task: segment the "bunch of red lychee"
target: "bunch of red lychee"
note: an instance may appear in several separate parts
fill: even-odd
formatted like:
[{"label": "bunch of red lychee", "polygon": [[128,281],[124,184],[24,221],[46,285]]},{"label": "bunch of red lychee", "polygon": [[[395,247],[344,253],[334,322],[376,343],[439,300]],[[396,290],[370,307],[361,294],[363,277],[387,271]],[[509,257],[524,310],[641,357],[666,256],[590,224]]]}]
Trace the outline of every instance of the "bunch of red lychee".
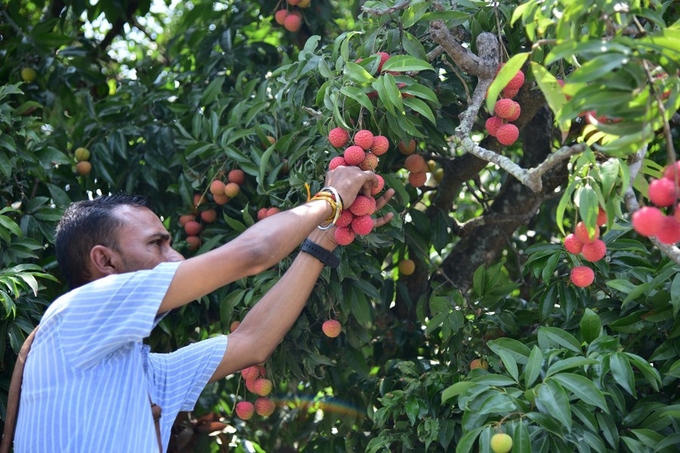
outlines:
[{"label": "bunch of red lychee", "polygon": [[[287,31],[294,32],[299,31],[302,25],[303,16],[301,11],[297,9],[291,9],[285,8],[279,10],[273,15],[276,23],[283,26]],[[288,7],[307,8],[311,5],[311,0],[287,0]]]},{"label": "bunch of red lychee", "polygon": [[256,413],[261,416],[269,416],[274,413],[276,406],[274,402],[267,396],[272,392],[273,386],[272,381],[266,378],[266,370],[264,366],[260,365],[253,365],[241,371],[241,375],[245,382],[245,385],[248,391],[258,396],[254,404],[248,401],[241,401],[236,404],[235,409],[237,416],[243,420],[248,420]]},{"label": "bunch of red lychee", "polygon": [[[580,255],[586,260],[590,262],[596,262],[604,258],[607,250],[605,242],[600,239],[600,226],[607,224],[607,214],[601,207],[598,214],[594,231],[590,234],[584,222],[578,222],[573,233],[568,234],[564,240],[564,246],[567,251],[575,255]],[[570,279],[573,284],[579,287],[586,287],[593,283],[595,276],[593,269],[587,266],[581,265],[573,268],[570,273]]]},{"label": "bunch of red lychee", "polygon": [[[521,113],[521,108],[519,103],[513,100],[524,83],[525,77],[523,72],[519,70],[503,89],[501,93],[501,98],[495,103],[494,110],[494,115],[488,118],[485,123],[486,130],[491,136],[495,137],[502,145],[509,146],[515,143],[519,136],[519,129],[512,122],[518,119]],[[502,68],[503,64],[498,67],[498,72]]]},{"label": "bunch of red lychee", "polygon": [[212,181],[209,188],[209,192],[211,193],[216,204],[220,205],[224,205],[230,200],[236,197],[240,192],[240,187],[245,183],[245,173],[240,169],[232,169],[227,175],[227,180],[225,183],[221,178],[217,178]]},{"label": "bunch of red lychee", "polygon": [[[329,170],[333,170],[339,166],[357,166],[363,170],[374,171],[379,163],[379,157],[389,150],[389,142],[387,138],[381,135],[374,135],[370,130],[362,129],[355,133],[351,145],[349,132],[341,127],[336,127],[329,132],[328,139],[332,146],[336,148],[344,148],[342,154],[332,158],[329,164]],[[381,175],[375,174],[380,184],[372,189],[372,196],[358,195],[351,206],[344,208],[336,223],[335,240],[340,245],[347,245],[353,242],[357,235],[364,236],[369,234],[373,228],[373,215],[376,209],[376,200],[373,196],[379,194],[384,189],[384,180]]]},{"label": "bunch of red lychee", "polygon": [[665,168],[663,177],[651,180],[648,190],[648,198],[654,206],[644,206],[632,214],[632,225],[636,232],[646,237],[655,236],[661,243],[671,245],[680,241],[680,204],[678,204],[680,173],[680,161],[676,161]]}]

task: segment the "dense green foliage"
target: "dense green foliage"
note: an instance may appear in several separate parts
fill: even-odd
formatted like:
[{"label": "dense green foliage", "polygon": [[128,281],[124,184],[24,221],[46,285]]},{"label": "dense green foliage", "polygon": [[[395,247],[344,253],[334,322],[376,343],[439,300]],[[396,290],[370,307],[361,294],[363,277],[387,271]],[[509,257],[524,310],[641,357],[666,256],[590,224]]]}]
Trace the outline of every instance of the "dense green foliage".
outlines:
[{"label": "dense green foliage", "polygon": [[[300,32],[286,32],[272,17],[285,3],[196,0],[171,6],[172,15],[156,10],[149,1],[115,0],[101,2],[24,0],[2,6],[0,61],[0,311],[2,386],[7,386],[16,352],[51,300],[66,290],[54,262],[53,229],[63,209],[72,201],[103,193],[136,193],[151,197],[181,253],[191,257],[232,239],[255,222],[260,208],[296,206],[321,187],[330,159],[341,152],[328,144],[327,131],[340,125],[353,132],[365,128],[389,138],[391,146],[376,170],[397,193],[387,208],[396,214],[393,222],[341,249],[342,265],[336,270],[325,270],[302,316],[265,366],[275,385],[276,414],[243,422],[232,411],[237,400],[254,400],[238,374],[206,388],[194,413],[179,418],[172,451],[245,451],[245,441],[264,451],[489,451],[492,434],[502,431],[513,436],[513,452],[672,452],[680,442],[680,280],[677,248],[659,246],[631,230],[630,211],[647,202],[648,181],[677,156],[680,93],[680,30],[678,5],[670,1],[616,2],[433,2],[420,0],[371,2],[312,0]],[[230,329],[288,267],[289,259],[261,275],[234,283],[165,318],[149,342],[162,352]],[[520,140],[506,147],[485,132],[484,123],[504,85],[522,67],[527,78],[518,96]],[[592,264],[564,250],[562,240],[581,219],[593,230],[599,206],[609,215],[601,235],[607,246],[607,258]],[[427,185],[410,186],[398,142],[413,139],[431,167]],[[211,182],[238,167],[247,174],[240,195],[219,206],[207,192]],[[178,217],[216,208],[219,220],[204,226],[198,251],[190,248]],[[525,169],[536,168],[573,145],[588,144],[552,166],[533,188],[507,162]],[[569,281],[569,270],[580,263],[595,269],[595,284],[580,289]],[[323,335],[320,324],[329,317],[341,320],[344,333],[332,340]],[[91,174],[75,173],[75,149],[90,150]],[[416,262],[413,275],[399,274],[398,263],[407,257]],[[602,120],[591,124],[580,113],[594,110]],[[470,362],[481,357],[489,367],[470,370]],[[22,69],[33,68],[35,80],[22,80]],[[480,159],[479,146],[496,154],[492,159]],[[380,71],[378,51],[392,55]],[[499,61],[507,63],[492,84]]]}]

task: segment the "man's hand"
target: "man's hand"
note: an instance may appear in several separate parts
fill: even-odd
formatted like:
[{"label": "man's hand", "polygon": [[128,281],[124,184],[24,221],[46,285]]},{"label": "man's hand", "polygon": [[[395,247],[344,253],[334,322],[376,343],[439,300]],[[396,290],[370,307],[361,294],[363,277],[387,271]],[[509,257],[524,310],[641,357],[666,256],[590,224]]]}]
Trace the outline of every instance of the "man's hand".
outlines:
[{"label": "man's hand", "polygon": [[326,179],[326,186],[334,187],[338,192],[342,199],[344,205],[344,209],[348,209],[351,206],[358,194],[363,194],[367,196],[371,196],[371,188],[378,186],[378,180],[374,172],[370,171],[364,171],[357,167],[353,166],[340,166],[328,173]]}]

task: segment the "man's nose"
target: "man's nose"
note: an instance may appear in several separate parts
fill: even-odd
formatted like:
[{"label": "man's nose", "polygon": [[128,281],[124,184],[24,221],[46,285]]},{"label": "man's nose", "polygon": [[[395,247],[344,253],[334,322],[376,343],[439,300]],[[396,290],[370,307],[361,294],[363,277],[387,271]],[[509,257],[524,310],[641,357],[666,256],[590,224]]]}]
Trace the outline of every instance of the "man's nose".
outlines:
[{"label": "man's nose", "polygon": [[171,247],[168,253],[168,262],[176,262],[183,261],[185,260],[184,256]]}]

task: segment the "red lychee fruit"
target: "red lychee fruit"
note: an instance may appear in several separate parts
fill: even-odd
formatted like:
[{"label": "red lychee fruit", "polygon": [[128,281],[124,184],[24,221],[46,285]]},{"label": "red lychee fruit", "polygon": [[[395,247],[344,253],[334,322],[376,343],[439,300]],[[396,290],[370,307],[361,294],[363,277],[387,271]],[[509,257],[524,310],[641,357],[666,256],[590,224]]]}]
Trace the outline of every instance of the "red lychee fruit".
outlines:
[{"label": "red lychee fruit", "polygon": [[650,201],[659,207],[665,207],[673,205],[676,200],[676,188],[674,180],[664,178],[653,180],[650,184],[648,193]]},{"label": "red lychee fruit", "polygon": [[566,236],[564,240],[564,246],[567,251],[573,254],[577,254],[581,253],[582,248],[584,244],[572,233]]},{"label": "red lychee fruit", "polygon": [[258,378],[253,382],[254,393],[260,396],[266,396],[270,394],[272,390],[273,386],[271,380],[264,378]]},{"label": "red lychee fruit", "polygon": [[288,15],[288,11],[285,9],[281,9],[276,12],[274,16],[276,24],[283,25],[285,19]]},{"label": "red lychee fruit", "polygon": [[378,71],[381,72],[384,64],[390,57],[390,54],[381,51],[376,53],[380,56],[380,62],[378,66]]},{"label": "red lychee fruit", "polygon": [[367,150],[373,145],[374,136],[372,132],[366,129],[362,129],[357,132],[354,136],[353,141],[354,144],[361,147],[363,150]]},{"label": "red lychee fruit", "polygon": [[338,167],[341,166],[348,166],[348,164],[345,160],[343,156],[337,156],[333,158],[332,158],[329,164],[329,170],[333,170]]},{"label": "red lychee fruit", "polygon": [[215,209],[207,209],[209,210],[202,211],[200,214],[201,220],[206,223],[210,224],[215,222],[217,218],[217,213]]},{"label": "red lychee fruit", "polygon": [[200,237],[194,235],[191,235],[187,236],[186,241],[189,246],[189,250],[196,250],[200,247],[201,243],[201,241]]},{"label": "red lychee fruit", "polygon": [[333,319],[325,321],[322,325],[322,330],[327,337],[331,338],[335,338],[340,335],[342,329],[341,324],[338,320]]},{"label": "red lychee fruit", "polygon": [[355,216],[370,215],[375,211],[376,207],[376,199],[362,195],[358,195],[352,204],[349,209]]},{"label": "red lychee fruit", "polygon": [[607,224],[608,220],[607,213],[602,207],[599,207],[596,223],[598,226],[602,226]]},{"label": "red lychee fruit", "polygon": [[385,136],[379,135],[374,135],[372,144],[370,148],[371,152],[377,156],[382,155],[388,151],[389,147],[389,140]]},{"label": "red lychee fruit", "polygon": [[257,213],[257,219],[258,221],[262,220],[267,217],[267,214],[268,208],[264,207],[260,209],[259,209]]},{"label": "red lychee fruit", "polygon": [[245,174],[243,170],[239,169],[232,169],[228,174],[228,181],[236,184],[241,185],[245,183]]},{"label": "red lychee fruit", "polygon": [[589,261],[594,262],[601,260],[606,254],[606,244],[601,239],[597,239],[591,243],[583,245],[581,253],[585,259]]},{"label": "red lychee fruit", "polygon": [[496,137],[497,132],[499,127],[504,124],[504,120],[497,116],[492,116],[487,119],[485,123],[485,127],[490,136]]},{"label": "red lychee fruit", "polygon": [[587,244],[593,242],[600,237],[600,230],[598,226],[595,226],[594,232],[592,236],[589,235],[587,228],[584,222],[581,221],[577,223],[574,232],[575,235],[582,243]]},{"label": "red lychee fruit", "polygon": [[352,145],[345,149],[343,156],[348,165],[353,165],[355,166],[360,164],[365,158],[366,153],[365,153],[364,149],[356,145]]},{"label": "red lychee fruit", "polygon": [[338,245],[343,245],[343,246],[351,244],[355,238],[355,234],[350,227],[337,227],[334,233],[334,237]]},{"label": "red lychee fruit", "polygon": [[374,171],[377,166],[379,161],[377,156],[371,152],[367,152],[363,161],[358,165],[362,170],[369,171]]},{"label": "red lychee fruit", "polygon": [[427,173],[425,172],[410,172],[408,176],[408,181],[412,186],[417,188],[421,187],[426,184],[427,178]]},{"label": "red lychee fruit", "polygon": [[428,169],[427,163],[422,155],[416,154],[410,154],[406,159],[404,163],[404,167],[411,172],[426,172]]},{"label": "red lychee fruit", "polygon": [[241,375],[245,381],[252,381],[256,380],[259,376],[260,375],[259,368],[255,365],[254,365],[241,370]]},{"label": "red lychee fruit", "polygon": [[398,148],[401,153],[405,155],[409,155],[414,153],[417,145],[415,139],[410,139],[408,142],[400,141],[398,145]]},{"label": "red lychee fruit", "polygon": [[259,397],[256,401],[254,405],[256,413],[261,416],[269,416],[273,414],[275,410],[275,403],[270,399],[263,397]]},{"label": "red lychee fruit", "polygon": [[675,182],[676,178],[680,180],[680,160],[670,164],[665,168],[664,173],[664,178],[668,179]]},{"label": "red lychee fruit", "polygon": [[230,333],[235,331],[238,327],[240,325],[240,321],[236,320],[230,324]]},{"label": "red lychee fruit", "polygon": [[340,127],[336,127],[329,132],[328,139],[332,146],[339,148],[344,147],[348,143],[349,139],[349,133],[344,129]]},{"label": "red lychee fruit", "polygon": [[633,227],[638,234],[648,237],[651,236],[655,236],[665,216],[659,209],[655,207],[646,206],[639,209],[632,214],[632,223]]},{"label": "red lychee fruit", "polygon": [[183,215],[179,217],[179,224],[183,227],[190,221],[195,221],[196,219],[196,217],[195,216],[191,214],[186,214],[188,215]]},{"label": "red lychee fruit", "polygon": [[656,233],[656,236],[659,241],[664,244],[671,245],[676,243],[680,241],[680,223],[676,220],[674,216],[665,216],[662,221]]},{"label": "red lychee fruit", "polygon": [[221,180],[214,180],[210,185],[209,190],[211,194],[215,195],[219,194],[224,193],[224,189],[225,185]]},{"label": "red lychee fruit", "polygon": [[519,92],[519,89],[511,89],[507,87],[503,89],[501,94],[503,98],[512,99],[516,97]]},{"label": "red lychee fruit", "polygon": [[371,189],[371,193],[372,195],[376,195],[380,193],[383,190],[385,182],[383,177],[380,175],[376,174],[376,177],[378,181],[378,185],[376,187],[372,187]]},{"label": "red lychee fruit", "polygon": [[252,393],[256,393],[255,392],[254,384],[256,379],[252,379],[250,380],[246,380],[245,382],[245,386],[248,391]]},{"label": "red lychee fruit", "polygon": [[504,146],[509,146],[515,143],[519,135],[519,131],[517,127],[513,124],[504,124],[497,129],[496,136],[497,140]]},{"label": "red lychee fruit", "polygon": [[372,231],[373,227],[373,218],[369,215],[355,216],[351,223],[351,229],[358,235],[368,235]]},{"label": "red lychee fruit", "polygon": [[290,32],[296,32],[300,30],[302,24],[302,20],[300,16],[296,14],[291,13],[286,16],[283,24],[284,28]]},{"label": "red lychee fruit", "polygon": [[217,194],[213,195],[213,199],[215,203],[219,205],[223,205],[227,203],[230,199],[226,194],[222,193],[223,194]]},{"label": "red lychee fruit", "polygon": [[188,236],[198,236],[202,228],[200,223],[199,223],[195,221],[188,221],[184,226],[185,231]]},{"label": "red lychee fruit", "polygon": [[497,101],[494,107],[494,111],[497,116],[501,118],[509,121],[513,121],[517,119],[521,112],[521,108],[519,104],[511,99],[504,98]]},{"label": "red lychee fruit", "polygon": [[267,211],[267,217],[270,217],[280,212],[280,208],[274,207],[270,207]]},{"label": "red lychee fruit", "polygon": [[582,287],[586,287],[593,283],[595,275],[593,270],[586,266],[577,266],[571,270],[570,279],[575,286]]},{"label": "red lychee fruit", "polygon": [[224,192],[228,197],[233,198],[237,196],[240,192],[240,185],[234,182],[230,182],[225,185]]},{"label": "red lychee fruit", "polygon": [[348,227],[351,223],[354,218],[354,214],[348,209],[344,209],[346,210],[343,210],[335,224],[338,227]]},{"label": "red lychee fruit", "polygon": [[519,90],[522,86],[524,84],[525,78],[523,71],[519,70],[515,75],[508,83],[505,88],[508,88],[512,90]]},{"label": "red lychee fruit", "polygon": [[245,401],[241,401],[236,404],[235,409],[237,416],[243,420],[248,420],[252,417],[255,410],[254,405],[250,402]]}]

